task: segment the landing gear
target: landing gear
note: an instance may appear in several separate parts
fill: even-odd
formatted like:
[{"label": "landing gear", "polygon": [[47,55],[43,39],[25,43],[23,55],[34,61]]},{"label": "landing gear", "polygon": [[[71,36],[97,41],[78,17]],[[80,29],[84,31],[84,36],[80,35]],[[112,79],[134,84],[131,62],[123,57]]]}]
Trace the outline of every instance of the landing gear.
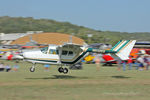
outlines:
[{"label": "landing gear", "polygon": [[68,73],[68,69],[66,68],[65,67],[63,73],[66,74]]},{"label": "landing gear", "polygon": [[62,73],[67,74],[68,73],[68,69],[66,68],[59,67],[58,70],[61,74]]},{"label": "landing gear", "polygon": [[35,63],[32,64],[34,65],[30,68],[30,72],[34,72],[35,70]]},{"label": "landing gear", "polygon": [[35,68],[31,67],[30,70],[30,72],[34,72],[35,70]]},{"label": "landing gear", "polygon": [[64,70],[62,67],[59,67],[58,70],[61,74]]}]

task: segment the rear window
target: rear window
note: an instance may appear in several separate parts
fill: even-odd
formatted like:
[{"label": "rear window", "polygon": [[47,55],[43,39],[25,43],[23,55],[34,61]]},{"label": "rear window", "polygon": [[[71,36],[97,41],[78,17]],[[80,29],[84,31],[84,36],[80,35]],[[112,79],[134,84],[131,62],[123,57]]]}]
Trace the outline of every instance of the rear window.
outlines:
[{"label": "rear window", "polygon": [[62,54],[63,55],[67,55],[68,51],[64,51],[63,49]]},{"label": "rear window", "polygon": [[73,56],[73,52],[71,51],[69,51],[68,56]]}]

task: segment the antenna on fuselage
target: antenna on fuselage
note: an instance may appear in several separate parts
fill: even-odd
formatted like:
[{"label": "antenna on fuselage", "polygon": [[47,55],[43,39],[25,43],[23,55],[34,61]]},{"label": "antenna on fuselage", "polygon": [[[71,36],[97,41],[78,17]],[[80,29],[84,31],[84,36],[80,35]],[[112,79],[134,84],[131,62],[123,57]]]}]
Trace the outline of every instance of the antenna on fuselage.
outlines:
[{"label": "antenna on fuselage", "polygon": [[70,35],[69,41],[70,39],[69,43],[72,43],[72,35]]},{"label": "antenna on fuselage", "polygon": [[69,43],[72,43],[73,39],[74,33],[72,33],[69,38]]}]

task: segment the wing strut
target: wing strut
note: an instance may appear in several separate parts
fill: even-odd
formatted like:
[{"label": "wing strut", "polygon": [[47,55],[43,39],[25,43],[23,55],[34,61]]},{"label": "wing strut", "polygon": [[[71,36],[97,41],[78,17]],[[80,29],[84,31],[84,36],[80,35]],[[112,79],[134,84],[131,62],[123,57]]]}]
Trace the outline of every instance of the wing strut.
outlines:
[{"label": "wing strut", "polygon": [[62,47],[60,46],[59,45],[58,50],[59,56],[58,54],[59,58],[57,62],[59,65],[62,65],[61,60],[62,51]]}]

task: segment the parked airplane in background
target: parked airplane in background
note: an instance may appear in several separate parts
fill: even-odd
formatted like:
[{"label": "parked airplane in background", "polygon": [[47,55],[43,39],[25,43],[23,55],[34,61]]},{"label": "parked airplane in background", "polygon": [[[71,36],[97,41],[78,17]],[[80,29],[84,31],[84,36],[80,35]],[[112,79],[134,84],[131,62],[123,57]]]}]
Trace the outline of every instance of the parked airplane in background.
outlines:
[{"label": "parked airplane in background", "polygon": [[110,54],[104,54],[102,57],[104,61],[101,63],[104,63],[103,66],[112,66],[112,64],[117,64],[117,60],[113,58]]},{"label": "parked airplane in background", "polygon": [[0,48],[0,59],[9,60],[19,60],[24,58],[20,55],[20,53],[21,51],[18,49],[2,48]]},{"label": "parked airplane in background", "polygon": [[58,69],[58,71],[61,73],[65,73],[65,74],[69,71],[67,70],[69,69],[61,67],[64,65],[73,65],[79,63],[85,57],[90,53],[88,52],[103,53],[110,53],[114,55],[119,57],[119,58],[123,60],[127,60],[130,53],[136,41],[137,40],[121,40],[110,50],[103,50],[91,48],[89,48],[75,44],[69,43],[62,45],[58,46],[54,45],[49,45],[49,47],[42,48],[41,50],[32,51],[24,52],[23,55],[24,59],[29,62],[32,62],[33,64],[33,65],[30,69],[31,72],[34,72],[35,70],[35,65],[36,63],[51,64],[55,64],[61,66]]}]

